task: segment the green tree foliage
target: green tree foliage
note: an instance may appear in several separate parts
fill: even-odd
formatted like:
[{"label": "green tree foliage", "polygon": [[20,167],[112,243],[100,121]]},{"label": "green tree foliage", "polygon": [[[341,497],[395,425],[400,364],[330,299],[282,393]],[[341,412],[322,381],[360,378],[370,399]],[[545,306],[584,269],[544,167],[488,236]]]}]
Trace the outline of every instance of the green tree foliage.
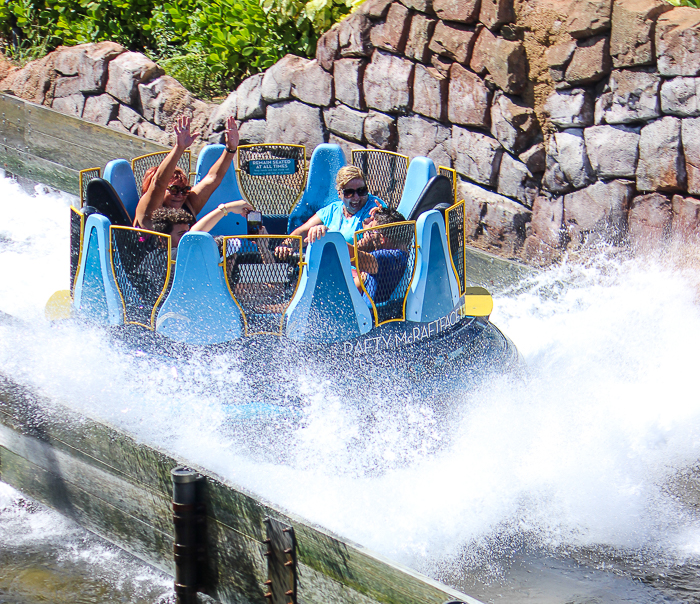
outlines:
[{"label": "green tree foliage", "polygon": [[313,57],[319,36],[349,13],[363,0],[195,0],[167,0],[159,3],[152,0],[0,0],[0,35],[4,40],[6,53],[16,59],[34,58],[60,45],[70,45],[107,40],[117,42],[132,50],[142,51],[161,64],[167,71],[197,95],[210,98],[228,90],[243,78],[266,69],[288,53]]}]

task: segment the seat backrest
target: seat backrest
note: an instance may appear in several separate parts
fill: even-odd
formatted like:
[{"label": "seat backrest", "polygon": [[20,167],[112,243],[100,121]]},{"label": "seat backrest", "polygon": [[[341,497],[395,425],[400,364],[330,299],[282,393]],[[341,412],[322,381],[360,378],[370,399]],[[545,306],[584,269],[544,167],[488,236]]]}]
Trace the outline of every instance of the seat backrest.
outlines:
[{"label": "seat backrest", "polygon": [[458,181],[457,174],[455,169],[443,166],[438,166],[437,171],[438,174],[447,177],[450,181],[452,185],[453,189],[453,195],[454,199],[453,203],[457,203],[457,187]]},{"label": "seat backrest", "polygon": [[[219,187],[212,194],[198,215],[198,219],[216,209],[220,204],[235,200],[242,199],[236,178],[236,172],[232,161]],[[223,144],[206,145],[201,151],[198,157],[196,169],[195,184],[199,183],[207,174],[211,168],[221,156],[225,148]],[[230,213],[219,220],[216,226],[211,229],[210,234],[214,236],[219,235],[241,235],[247,233],[247,223],[244,217],[235,213]]]},{"label": "seat backrest", "polygon": [[429,210],[434,209],[441,209],[444,214],[444,210],[453,204],[453,192],[452,185],[447,177],[440,175],[431,177],[414,203],[412,208],[406,210],[408,214],[407,218],[411,220],[417,220],[420,215]]},{"label": "seat backrest", "polygon": [[417,258],[416,269],[406,303],[406,320],[418,322],[429,322],[437,320],[449,314],[459,302],[460,290],[452,266],[445,231],[445,224],[442,214],[434,209],[420,215],[417,224],[417,235],[419,248]]},{"label": "seat backrest", "polygon": [[369,308],[362,298],[353,280],[347,243],[340,232],[330,232],[309,246],[306,253],[306,265],[303,270],[298,289],[287,310],[287,335],[290,339],[306,342],[335,342],[349,340],[369,332],[372,327],[372,315]]},{"label": "seat backrest", "polygon": [[385,201],[388,207],[395,209],[399,204],[406,181],[409,164],[408,156],[388,151],[369,149],[370,150],[358,149],[352,151],[352,163],[363,171],[369,192]]},{"label": "seat backrest", "polygon": [[306,222],[310,218],[320,209],[338,200],[338,194],[335,185],[335,179],[338,172],[347,163],[344,154],[340,146],[333,144],[324,143],[317,146],[312,155],[309,165],[309,170],[304,193],[290,213],[287,229],[289,233]]},{"label": "seat backrest", "polygon": [[437,174],[433,161],[426,157],[415,157],[411,162],[409,166],[405,184],[400,202],[397,209],[408,221],[417,201],[428,182]]},{"label": "seat backrest", "polygon": [[94,207],[99,213],[107,218],[111,224],[122,226],[131,226],[132,221],[119,196],[113,187],[107,180],[100,178],[95,178],[87,184],[85,205]]},{"label": "seat backrest", "polygon": [[232,297],[227,285],[222,268],[219,264],[220,255],[215,241],[209,233],[199,232],[188,233],[180,240],[172,287],[157,316],[155,331],[176,341],[194,345],[207,345],[227,342],[241,337],[243,333],[243,320],[239,309]]},{"label": "seat backrest", "polygon": [[114,188],[131,219],[133,224],[136,209],[140,197],[132,169],[131,164],[124,159],[117,159],[111,161],[106,165],[104,173],[104,179],[108,181]]}]

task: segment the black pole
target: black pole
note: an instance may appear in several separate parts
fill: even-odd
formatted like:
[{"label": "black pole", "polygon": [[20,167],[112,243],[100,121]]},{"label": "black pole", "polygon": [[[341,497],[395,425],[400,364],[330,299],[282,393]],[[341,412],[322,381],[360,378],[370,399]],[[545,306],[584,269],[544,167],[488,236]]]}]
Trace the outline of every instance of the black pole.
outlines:
[{"label": "black pole", "polygon": [[197,600],[197,539],[195,507],[196,501],[196,483],[199,477],[198,473],[192,469],[180,466],[173,469],[171,473],[173,484],[173,508],[174,538],[175,583],[174,588],[177,604],[195,604]]}]

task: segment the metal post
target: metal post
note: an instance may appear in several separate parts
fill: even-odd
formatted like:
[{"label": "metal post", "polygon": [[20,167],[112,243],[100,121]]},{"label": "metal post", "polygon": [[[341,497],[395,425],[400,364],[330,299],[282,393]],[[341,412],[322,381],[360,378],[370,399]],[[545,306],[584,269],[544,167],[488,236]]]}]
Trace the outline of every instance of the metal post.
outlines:
[{"label": "metal post", "polygon": [[195,604],[197,600],[197,533],[196,502],[196,483],[199,478],[198,472],[182,466],[174,468],[171,472],[173,483],[173,511],[174,537],[175,583],[174,587],[177,604]]}]

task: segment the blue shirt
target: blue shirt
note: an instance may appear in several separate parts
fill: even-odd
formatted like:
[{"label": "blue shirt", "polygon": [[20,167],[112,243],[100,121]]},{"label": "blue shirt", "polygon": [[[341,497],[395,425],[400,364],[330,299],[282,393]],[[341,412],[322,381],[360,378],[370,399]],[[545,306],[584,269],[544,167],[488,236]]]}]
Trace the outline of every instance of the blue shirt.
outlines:
[{"label": "blue shirt", "polygon": [[[370,253],[377,261],[378,269],[376,275],[368,274],[364,282],[365,289],[376,305],[388,301],[404,275],[408,262],[408,255],[405,251],[394,249],[383,249]],[[369,305],[369,300],[366,295],[362,296]]]},{"label": "blue shirt", "polygon": [[377,202],[381,207],[385,207],[384,201],[369,193],[367,202],[354,216],[347,218],[343,211],[343,202],[339,200],[328,205],[320,209],[316,214],[329,231],[341,232],[347,243],[354,244],[354,233],[363,228],[364,221],[370,214],[372,208],[377,207]]}]

